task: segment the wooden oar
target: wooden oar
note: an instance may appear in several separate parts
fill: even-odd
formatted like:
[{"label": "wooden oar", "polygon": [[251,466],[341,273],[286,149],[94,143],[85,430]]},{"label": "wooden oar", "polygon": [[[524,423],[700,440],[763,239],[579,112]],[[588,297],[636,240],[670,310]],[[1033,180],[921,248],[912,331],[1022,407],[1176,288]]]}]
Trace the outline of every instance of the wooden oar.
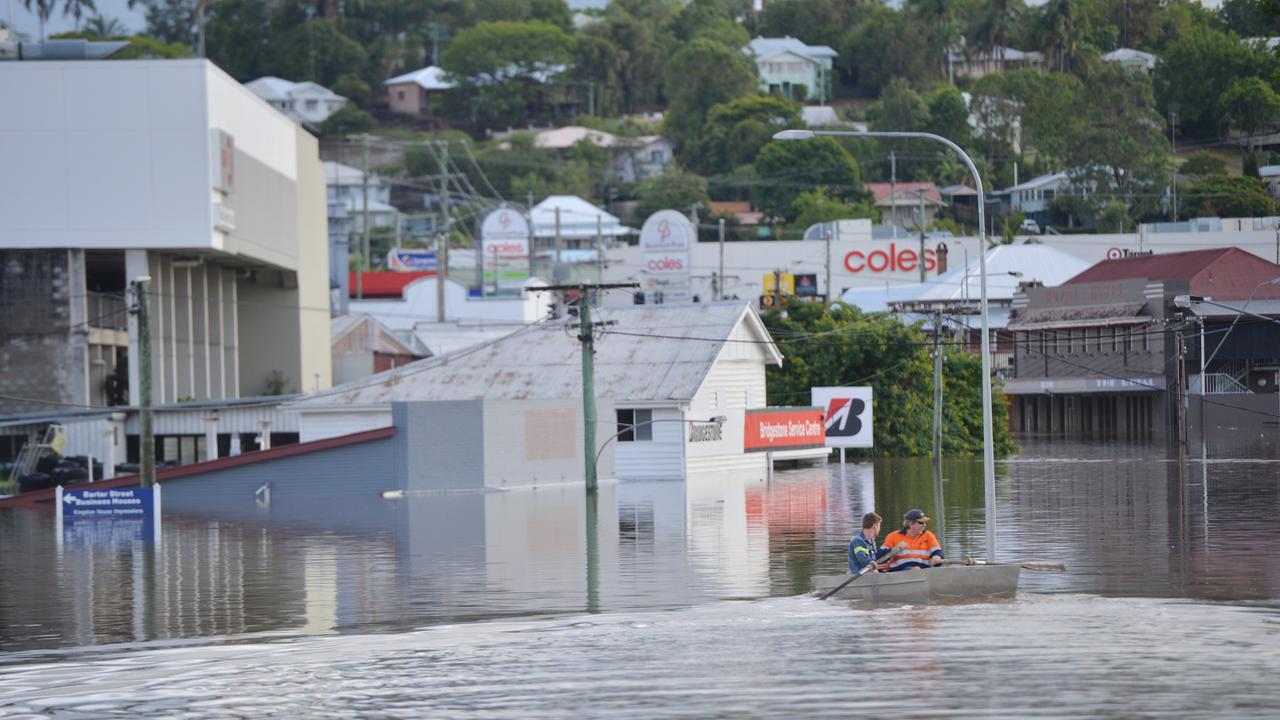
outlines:
[{"label": "wooden oar", "polygon": [[902,551],[901,548],[896,548],[882,558],[870,562],[859,571],[832,590],[819,597],[820,600],[824,600],[837,593],[852,582],[875,569],[878,563],[883,563],[888,561],[897,555]]},{"label": "wooden oar", "polygon": [[[996,564],[1017,564],[1023,569],[1042,572],[1065,572],[1065,565],[1060,563],[1054,563],[1031,561],[1012,561],[1007,563],[993,563]],[[960,565],[964,566],[985,565],[994,564],[984,560],[969,558],[962,559],[944,559],[943,565]]]}]

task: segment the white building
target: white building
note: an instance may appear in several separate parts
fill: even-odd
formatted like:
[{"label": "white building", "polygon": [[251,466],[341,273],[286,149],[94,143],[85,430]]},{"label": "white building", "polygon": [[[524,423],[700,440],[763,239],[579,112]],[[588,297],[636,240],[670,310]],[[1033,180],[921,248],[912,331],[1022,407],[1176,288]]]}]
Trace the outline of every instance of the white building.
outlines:
[{"label": "white building", "polygon": [[1127,68],[1149,73],[1153,71],[1159,58],[1151,53],[1129,48],[1120,48],[1101,55],[1101,60],[1117,63]]},{"label": "white building", "polygon": [[[334,161],[324,161],[324,172],[328,201],[344,205],[346,209],[345,218],[349,219],[351,232],[357,234],[363,233],[366,206],[365,201],[365,179],[363,170]],[[370,228],[386,227],[395,228],[400,213],[390,202],[391,184],[372,170],[368,176],[367,209]]]},{"label": "white building", "polygon": [[311,81],[294,82],[275,77],[267,76],[249,82],[245,86],[286,116],[302,124],[313,128],[318,126],[347,103],[348,99],[335,93],[319,84]]},{"label": "white building", "polygon": [[1006,189],[1012,211],[1016,213],[1021,212],[1029,218],[1033,218],[1042,224],[1046,224],[1050,208],[1055,198],[1061,194],[1069,194],[1071,187],[1071,180],[1066,172],[1057,172],[1036,177]]},{"label": "white building", "polygon": [[566,126],[534,132],[533,136],[533,146],[539,149],[556,151],[562,153],[585,141],[606,150],[608,157],[607,175],[612,180],[627,184],[631,184],[662,173],[674,159],[674,143],[660,135],[646,135],[631,137],[619,136],[608,132],[580,126]]},{"label": "white building", "polygon": [[[783,360],[759,317],[749,305],[742,302],[687,305],[599,308],[598,321],[610,324],[596,344],[595,387],[600,405],[613,408],[612,417],[599,417],[598,445],[605,446],[612,435],[618,479],[683,479],[697,472],[733,471],[741,476],[763,477],[766,471],[764,453],[744,453],[744,410],[765,407],[765,367]],[[582,397],[581,349],[568,329],[571,319],[532,325],[493,342],[437,358],[432,358],[300,400],[290,407],[299,412],[303,442],[392,425],[391,402],[439,400],[559,400]],[[826,451],[802,451],[791,456],[824,456]],[[699,340],[682,340],[679,335],[696,335]],[[573,433],[572,424],[561,429]]]},{"label": "white building", "polygon": [[[0,356],[0,394],[49,402],[83,405],[138,403],[139,335],[126,295],[131,280],[150,276],[148,308],[154,403],[231,398],[330,385],[326,217],[323,173],[316,139],[206,60],[9,62],[0,65],[0,95],[6,103],[0,118],[0,147],[4,147],[0,191],[0,335],[7,338]],[[24,404],[5,399],[2,410],[19,410]]]},{"label": "white building", "polygon": [[821,105],[832,97],[833,62],[839,53],[828,46],[811,46],[790,36],[781,38],[754,38],[743,51],[751,55],[757,67],[759,79],[759,90],[763,93],[780,92],[786,97],[801,102],[812,99]]}]

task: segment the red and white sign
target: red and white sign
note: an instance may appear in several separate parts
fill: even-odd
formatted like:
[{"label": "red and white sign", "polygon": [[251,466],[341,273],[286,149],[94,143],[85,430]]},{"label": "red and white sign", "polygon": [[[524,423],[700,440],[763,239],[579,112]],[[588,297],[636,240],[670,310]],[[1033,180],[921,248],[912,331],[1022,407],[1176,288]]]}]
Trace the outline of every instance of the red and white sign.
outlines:
[{"label": "red and white sign", "polygon": [[823,408],[825,433],[827,447],[855,448],[873,448],[872,405],[873,390],[870,386],[858,387],[816,387],[811,389],[811,400],[814,405]]},{"label": "red and white sign", "polygon": [[684,253],[649,253],[644,256],[644,265],[646,273],[653,275],[689,274],[689,253]]},{"label": "red and white sign", "polygon": [[822,407],[780,407],[775,408],[749,409],[745,411],[744,442],[744,451],[749,452],[819,448],[826,446],[826,440]]},{"label": "red and white sign", "polygon": [[872,250],[854,250],[845,255],[843,262],[847,271],[854,274],[868,273],[873,274],[918,271],[922,262],[927,273],[936,270],[936,253],[934,249],[926,247],[922,261],[919,251],[906,246],[898,247],[895,242],[890,242],[887,248],[879,248]]}]

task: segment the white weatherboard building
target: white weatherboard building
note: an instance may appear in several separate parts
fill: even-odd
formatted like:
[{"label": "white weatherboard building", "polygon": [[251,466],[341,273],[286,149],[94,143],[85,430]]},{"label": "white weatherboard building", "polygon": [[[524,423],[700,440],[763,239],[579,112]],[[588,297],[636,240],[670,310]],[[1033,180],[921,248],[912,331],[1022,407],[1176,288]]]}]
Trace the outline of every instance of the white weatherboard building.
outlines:
[{"label": "white weatherboard building", "polygon": [[266,76],[247,83],[246,87],[288,117],[302,124],[314,127],[319,125],[348,102],[347,98],[337,94],[322,85],[311,81],[295,82],[276,77]]},{"label": "white weatherboard building", "polygon": [[[757,313],[744,302],[600,308],[597,319],[608,328],[596,343],[594,386],[600,407],[613,409],[597,419],[598,446],[612,446],[618,479],[684,479],[695,473],[725,471],[765,477],[765,454],[744,452],[744,411],[765,406],[765,367],[783,360]],[[290,407],[300,414],[299,427],[304,443],[392,425],[392,403],[440,400],[559,400],[582,397],[581,349],[565,319],[531,325],[494,342],[423,361],[297,401]],[[825,456],[825,450],[774,454],[780,458]],[[485,437],[484,444],[501,443],[501,437]]]},{"label": "white weatherboard building", "polygon": [[43,399],[43,405],[0,402],[0,412],[48,408],[50,402],[74,405],[138,404],[139,333],[126,296],[130,280],[149,275],[153,399],[156,404],[223,399],[329,386],[330,376],[325,184],[316,139],[206,60],[108,61],[13,62],[0,64],[0,149],[0,335],[8,338],[0,355],[0,394]]}]

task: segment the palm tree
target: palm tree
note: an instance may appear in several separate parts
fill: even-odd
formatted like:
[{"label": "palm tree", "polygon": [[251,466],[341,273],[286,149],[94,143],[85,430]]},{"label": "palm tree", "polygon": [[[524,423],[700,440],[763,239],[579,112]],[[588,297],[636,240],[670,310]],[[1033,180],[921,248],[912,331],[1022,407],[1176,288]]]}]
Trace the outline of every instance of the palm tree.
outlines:
[{"label": "palm tree", "polygon": [[1011,30],[1022,8],[1021,4],[1015,0],[986,0],[971,30],[973,40],[979,51],[986,51],[987,57],[996,61],[998,71],[1004,71],[1004,49],[1007,45]]},{"label": "palm tree", "polygon": [[22,0],[24,6],[28,11],[33,13],[37,16],[39,25],[39,36],[41,41],[45,40],[45,24],[55,8],[58,0]]},{"label": "palm tree", "polygon": [[87,33],[99,37],[115,37],[128,35],[129,31],[120,20],[99,15],[94,15],[86,21],[84,29]]},{"label": "palm tree", "polygon": [[74,27],[77,32],[80,30],[80,24],[82,16],[86,10],[96,12],[95,0],[64,0],[64,5],[63,16],[72,15],[75,21]]},{"label": "palm tree", "polygon": [[1053,69],[1062,72],[1069,72],[1074,69],[1078,56],[1079,43],[1087,29],[1088,19],[1081,6],[1081,0],[1049,0],[1041,9],[1036,25],[1036,33]]},{"label": "palm tree", "polygon": [[940,77],[946,78],[949,54],[956,43],[958,32],[954,9],[954,0],[908,0],[907,8],[921,23],[929,40],[929,52],[937,64],[937,68]]}]

